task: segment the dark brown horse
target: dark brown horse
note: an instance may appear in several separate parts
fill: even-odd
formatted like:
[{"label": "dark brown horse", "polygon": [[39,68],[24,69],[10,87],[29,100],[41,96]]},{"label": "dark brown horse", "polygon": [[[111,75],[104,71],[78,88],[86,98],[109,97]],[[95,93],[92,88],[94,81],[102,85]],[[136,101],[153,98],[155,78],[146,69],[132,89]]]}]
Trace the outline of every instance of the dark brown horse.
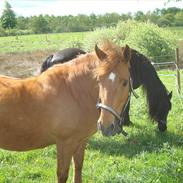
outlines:
[{"label": "dark brown horse", "polygon": [[[133,89],[139,88],[142,84],[145,94],[146,92],[148,106],[149,110],[149,115],[151,119],[157,121],[159,130],[164,132],[167,128],[167,118],[168,114],[171,109],[171,102],[172,92],[169,93],[164,85],[158,76],[158,75],[150,60],[145,56],[137,51],[133,49],[130,50],[132,50],[131,55],[130,65],[131,65],[130,71],[132,80],[133,82]],[[45,70],[51,66],[52,65],[59,63],[63,63],[74,57],[78,56],[78,54],[84,54],[85,52],[76,48],[66,48],[66,49],[59,51],[56,53],[46,58],[47,59],[43,62],[42,66],[47,65],[44,69]],[[130,120],[129,114],[130,104],[130,100],[128,104],[126,107],[124,114],[124,124],[129,125],[133,123]],[[43,71],[41,68],[41,72]],[[55,59],[56,56],[56,61]]]},{"label": "dark brown horse", "polygon": [[[45,147],[56,143],[57,150],[57,174],[59,183],[64,183],[67,181],[70,163],[73,156],[75,170],[74,183],[82,183],[82,178],[81,174],[84,156],[84,152],[87,139],[97,130],[97,119],[99,128],[106,137],[120,132],[120,127],[113,114],[119,115],[120,110],[124,105],[128,97],[129,89],[129,62],[131,54],[129,46],[122,48],[106,41],[101,50],[96,45],[95,52],[89,53],[79,57],[67,63],[56,65],[38,76],[25,79],[21,79],[4,76],[0,76],[0,147],[8,150],[23,151],[31,150]],[[97,110],[95,105],[100,97],[102,105],[107,106],[111,109],[112,113],[105,109]]]},{"label": "dark brown horse", "polygon": [[69,61],[73,59],[77,56],[81,54],[83,54],[87,53],[82,50],[77,48],[66,48],[47,57],[41,66],[41,73],[48,69],[50,67],[54,65],[55,64],[63,63]]}]

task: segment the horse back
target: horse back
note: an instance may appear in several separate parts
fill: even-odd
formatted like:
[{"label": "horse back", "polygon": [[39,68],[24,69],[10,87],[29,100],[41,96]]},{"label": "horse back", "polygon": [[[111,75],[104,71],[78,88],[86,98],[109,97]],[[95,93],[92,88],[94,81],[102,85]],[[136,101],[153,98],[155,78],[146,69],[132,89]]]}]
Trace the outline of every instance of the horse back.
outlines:
[{"label": "horse back", "polygon": [[54,54],[49,56],[43,61],[40,72],[42,73],[43,72],[47,70],[47,69],[55,64],[63,63],[73,59],[77,57],[77,56],[81,54],[85,54],[87,52],[84,52],[84,51],[77,48],[68,48],[64,49],[55,53]]}]

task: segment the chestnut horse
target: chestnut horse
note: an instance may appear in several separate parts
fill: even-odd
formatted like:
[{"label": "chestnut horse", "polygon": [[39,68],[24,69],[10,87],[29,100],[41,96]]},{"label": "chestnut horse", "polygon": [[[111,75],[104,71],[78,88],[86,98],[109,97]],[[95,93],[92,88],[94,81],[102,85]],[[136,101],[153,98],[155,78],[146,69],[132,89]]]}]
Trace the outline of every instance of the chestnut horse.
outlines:
[{"label": "chestnut horse", "polygon": [[[99,131],[100,129],[103,135],[108,136],[120,133],[119,123],[116,122],[114,114],[119,115],[120,110],[124,105],[128,97],[129,89],[129,62],[131,54],[131,49],[127,46],[123,48],[117,46],[110,42],[104,42],[101,50],[96,46],[94,52],[83,55],[67,63],[55,65],[40,75],[24,79],[13,78],[5,76],[0,76],[0,147],[8,150],[21,151],[31,150],[45,147],[56,143],[57,151],[57,175],[59,183],[64,183],[67,181],[70,163],[73,156],[75,173],[74,180],[75,183],[81,183],[83,179],[81,175],[86,142],[89,137],[97,131],[97,119]],[[111,109],[111,112],[105,109],[97,110],[96,105],[99,98],[102,105],[107,106]]]},{"label": "chestnut horse", "polygon": [[[137,51],[133,49],[131,49],[130,72],[132,83],[131,87],[132,91],[142,86],[143,90],[146,95],[148,110],[150,119],[157,122],[158,126],[160,132],[163,132],[167,130],[167,118],[169,113],[171,109],[172,103],[171,105],[172,92],[168,92],[168,90],[159,77],[153,65],[152,65],[150,60],[144,55]],[[47,57],[43,62],[41,66],[41,72],[45,71],[47,69],[55,64],[62,63],[66,62],[76,57],[80,54],[85,54],[85,52],[84,51],[77,48],[67,48],[62,50],[61,50]],[[123,108],[122,113],[124,118],[123,125],[129,125],[133,124],[130,119],[129,113],[130,105],[130,97],[126,106],[124,111],[124,109]]]}]

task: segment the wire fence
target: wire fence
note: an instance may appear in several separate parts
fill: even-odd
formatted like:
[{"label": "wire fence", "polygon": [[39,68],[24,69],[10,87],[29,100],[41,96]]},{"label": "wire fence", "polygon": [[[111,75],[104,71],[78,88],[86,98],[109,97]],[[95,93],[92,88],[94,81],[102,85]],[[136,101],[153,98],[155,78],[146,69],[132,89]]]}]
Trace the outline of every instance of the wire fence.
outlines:
[{"label": "wire fence", "polygon": [[[183,86],[183,72],[181,68],[182,68],[182,64],[183,64],[180,58],[179,51],[178,47],[175,51],[175,60],[166,62],[156,63],[152,63],[157,71],[159,76],[163,82],[166,86],[167,87],[172,91],[173,89],[175,93],[175,89],[177,94],[178,95],[176,95],[180,103],[182,108],[183,108],[183,92],[181,87]],[[166,69],[166,72],[161,71],[164,69]]]}]

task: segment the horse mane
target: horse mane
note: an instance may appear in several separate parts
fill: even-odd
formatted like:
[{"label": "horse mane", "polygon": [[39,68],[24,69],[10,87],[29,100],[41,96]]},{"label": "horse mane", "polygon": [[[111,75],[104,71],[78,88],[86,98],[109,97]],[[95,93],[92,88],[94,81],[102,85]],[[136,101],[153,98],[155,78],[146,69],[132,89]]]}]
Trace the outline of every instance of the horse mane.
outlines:
[{"label": "horse mane", "polygon": [[124,59],[122,53],[122,48],[118,46],[117,46],[108,40],[104,40],[102,43],[101,48],[107,55],[107,57],[108,61],[106,62],[100,62],[100,63],[96,68],[94,71],[94,75],[95,77],[102,76],[109,74],[120,61]]},{"label": "horse mane", "polygon": [[162,102],[163,104],[164,99],[168,100],[168,91],[165,86],[160,79],[153,65],[152,65],[150,60],[145,56],[137,51],[133,49],[132,48],[131,67],[131,71],[134,77],[134,80],[140,80],[136,82],[138,83],[140,81],[141,83],[143,88],[143,92],[146,93],[146,98],[148,106],[149,112],[149,117],[153,120],[157,120],[157,118],[156,118],[159,113],[161,105]]}]

